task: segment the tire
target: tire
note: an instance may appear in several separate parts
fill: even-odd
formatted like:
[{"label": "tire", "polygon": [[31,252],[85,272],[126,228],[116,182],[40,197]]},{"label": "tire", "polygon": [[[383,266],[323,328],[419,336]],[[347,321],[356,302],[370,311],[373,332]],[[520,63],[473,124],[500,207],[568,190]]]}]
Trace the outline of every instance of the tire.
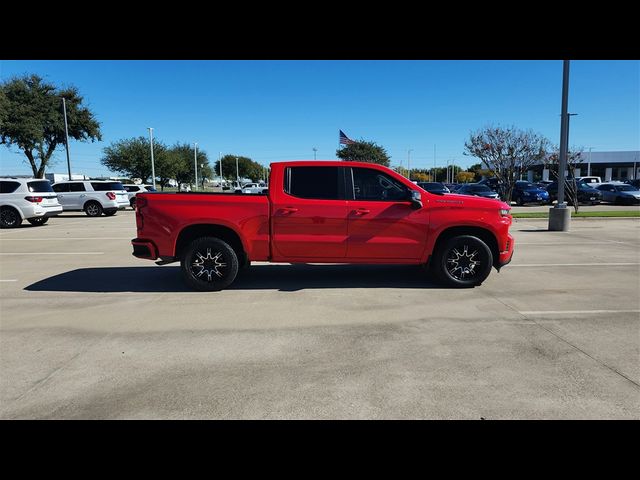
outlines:
[{"label": "tire", "polygon": [[130,201],[130,205],[135,211],[136,207],[136,200],[134,196]]},{"label": "tire", "polygon": [[487,278],[493,265],[493,256],[490,248],[479,238],[469,235],[461,235],[449,239],[439,246],[434,254],[431,264],[433,271],[441,282],[452,287],[466,288],[478,286]]},{"label": "tire", "polygon": [[238,273],[239,267],[238,257],[229,244],[216,237],[202,237],[192,241],[186,249],[181,259],[181,268],[185,281],[191,288],[201,291],[219,291],[229,286],[235,279]]},{"label": "tire", "polygon": [[48,217],[34,217],[36,218],[31,218],[27,219],[30,224],[36,226],[40,226],[46,224],[48,220]]},{"label": "tire", "polygon": [[18,211],[11,207],[2,207],[0,210],[0,228],[16,228],[22,223],[22,219]]},{"label": "tire", "polygon": [[85,204],[84,209],[85,212],[87,216],[92,217],[98,217],[103,213],[103,209],[100,203],[95,201],[90,201]]},{"label": "tire", "polygon": [[103,212],[105,216],[112,216],[116,214],[117,212],[117,210],[104,210]]},{"label": "tire", "polygon": [[524,201],[523,201],[522,197],[519,196],[516,201],[516,202],[518,206],[522,206],[524,205]]}]

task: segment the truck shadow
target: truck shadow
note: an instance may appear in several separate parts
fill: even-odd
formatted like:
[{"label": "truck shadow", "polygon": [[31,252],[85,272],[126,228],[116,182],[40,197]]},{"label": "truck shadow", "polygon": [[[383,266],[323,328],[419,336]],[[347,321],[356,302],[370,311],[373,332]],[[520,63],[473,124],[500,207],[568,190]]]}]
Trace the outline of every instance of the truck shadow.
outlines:
[{"label": "truck shadow", "polygon": [[[259,290],[298,291],[310,288],[314,289],[329,288],[445,288],[435,283],[431,276],[418,266],[386,265],[311,265],[307,264],[291,265],[281,264],[253,266],[240,272],[235,281],[227,290]],[[47,278],[25,287],[26,291],[95,292],[188,292],[192,291],[183,281],[179,267],[175,266],[153,267],[121,267],[87,268],[77,269]]]}]

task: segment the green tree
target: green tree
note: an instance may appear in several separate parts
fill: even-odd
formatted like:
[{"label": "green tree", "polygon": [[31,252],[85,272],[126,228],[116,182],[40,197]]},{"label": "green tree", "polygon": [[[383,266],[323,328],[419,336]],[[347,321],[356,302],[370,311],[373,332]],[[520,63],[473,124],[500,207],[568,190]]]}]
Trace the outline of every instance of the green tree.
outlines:
[{"label": "green tree", "polygon": [[524,172],[534,165],[543,162],[550,143],[548,139],[530,130],[524,132],[514,127],[504,128],[490,126],[471,133],[469,138],[465,145],[464,154],[479,158],[489,169],[494,171],[496,177],[503,185],[501,194],[504,201],[510,202],[513,189],[520,174]]},{"label": "green tree", "polygon": [[[178,184],[179,189],[182,184],[194,185],[195,181],[195,169],[194,146],[186,143],[177,143],[169,148],[167,153],[169,163],[173,165],[174,170],[173,177]],[[198,176],[200,181],[203,177],[203,173],[205,176],[211,174],[207,152],[199,149],[197,152]]]},{"label": "green tree", "polygon": [[10,79],[0,85],[0,138],[0,142],[8,147],[15,146],[25,154],[36,178],[43,178],[47,167],[57,147],[65,144],[65,131],[62,98],[66,99],[67,120],[69,137],[78,141],[101,140],[100,125],[91,111],[83,103],[84,99],[75,87],[58,88],[37,75],[27,75]]},{"label": "green tree", "polygon": [[[111,170],[133,178],[140,178],[145,184],[152,175],[150,145],[149,139],[143,136],[134,138],[121,140],[113,143],[103,149],[103,156],[101,159],[101,163]],[[162,163],[162,157],[166,152],[166,147],[160,142],[154,140],[154,160],[156,175],[158,172],[158,165]]]},{"label": "green tree", "polygon": [[373,142],[360,140],[350,144],[346,145],[342,148],[337,150],[336,153],[337,157],[343,160],[350,161],[356,161],[370,163],[374,163],[389,167],[390,165],[390,157],[387,153],[384,147],[380,146]]},{"label": "green tree", "polygon": [[265,174],[264,175],[265,168],[260,164],[247,157],[228,154],[222,157],[221,160],[216,161],[214,167],[215,172],[219,175],[220,169],[220,161],[222,161],[222,169],[223,177],[226,179],[236,180],[236,157],[238,160],[238,174],[240,178],[248,178],[253,181],[264,180]]}]

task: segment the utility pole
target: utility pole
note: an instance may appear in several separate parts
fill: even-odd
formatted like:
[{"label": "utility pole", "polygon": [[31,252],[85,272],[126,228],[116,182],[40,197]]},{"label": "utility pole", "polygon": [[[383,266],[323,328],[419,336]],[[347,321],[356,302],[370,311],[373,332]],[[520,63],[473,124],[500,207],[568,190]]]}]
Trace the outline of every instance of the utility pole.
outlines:
[{"label": "utility pole", "polygon": [[316,160],[316,156],[317,148],[313,147],[315,148],[312,149],[314,153],[314,161]]},{"label": "utility pole", "polygon": [[198,187],[198,183],[197,164],[197,142],[194,142],[194,158],[195,178],[195,184],[196,190]]},{"label": "utility pole", "polygon": [[432,181],[436,182],[437,180],[436,162],[436,146],[434,143],[434,171],[433,169],[434,175],[434,180]]},{"label": "utility pole", "polygon": [[588,169],[587,176],[591,176],[591,155],[592,147],[589,147],[589,152]]},{"label": "utility pole", "polygon": [[219,157],[220,175],[220,182],[222,188],[223,179],[222,172],[222,159],[221,152],[219,152]]},{"label": "utility pole", "polygon": [[240,187],[239,176],[239,169],[238,162],[238,158],[236,155],[236,162],[237,180],[237,187]]},{"label": "utility pole", "polygon": [[155,191],[156,185],[156,181],[155,172],[154,161],[153,140],[153,129],[152,127],[148,127],[149,132],[150,136],[150,147],[151,155],[152,177],[152,183]]},{"label": "utility pole", "polygon": [[408,179],[411,180],[410,174],[411,176],[410,163],[410,154],[412,150],[413,149],[409,149],[408,152]]},{"label": "utility pole", "polygon": [[568,107],[569,69],[569,60],[563,60],[563,80],[562,93],[561,116],[560,149],[558,180],[558,197],[557,204],[549,210],[549,224],[548,229],[551,231],[569,231],[571,217],[569,209],[564,201],[565,179],[564,172],[567,166],[568,134],[568,126],[569,122]]},{"label": "utility pole", "polygon": [[66,110],[66,104],[65,99],[66,98],[62,97],[63,105],[64,118],[65,130],[66,141],[65,141],[68,170],[68,180],[72,180],[70,164],[69,142],[68,135],[68,128]]}]

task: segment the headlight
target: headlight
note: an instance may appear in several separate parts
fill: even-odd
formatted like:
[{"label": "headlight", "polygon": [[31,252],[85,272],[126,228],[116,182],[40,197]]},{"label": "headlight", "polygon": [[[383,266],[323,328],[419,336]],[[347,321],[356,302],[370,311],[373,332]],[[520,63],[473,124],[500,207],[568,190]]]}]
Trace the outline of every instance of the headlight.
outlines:
[{"label": "headlight", "polygon": [[510,210],[508,209],[500,209],[499,212],[501,216],[505,216],[509,215]]}]

